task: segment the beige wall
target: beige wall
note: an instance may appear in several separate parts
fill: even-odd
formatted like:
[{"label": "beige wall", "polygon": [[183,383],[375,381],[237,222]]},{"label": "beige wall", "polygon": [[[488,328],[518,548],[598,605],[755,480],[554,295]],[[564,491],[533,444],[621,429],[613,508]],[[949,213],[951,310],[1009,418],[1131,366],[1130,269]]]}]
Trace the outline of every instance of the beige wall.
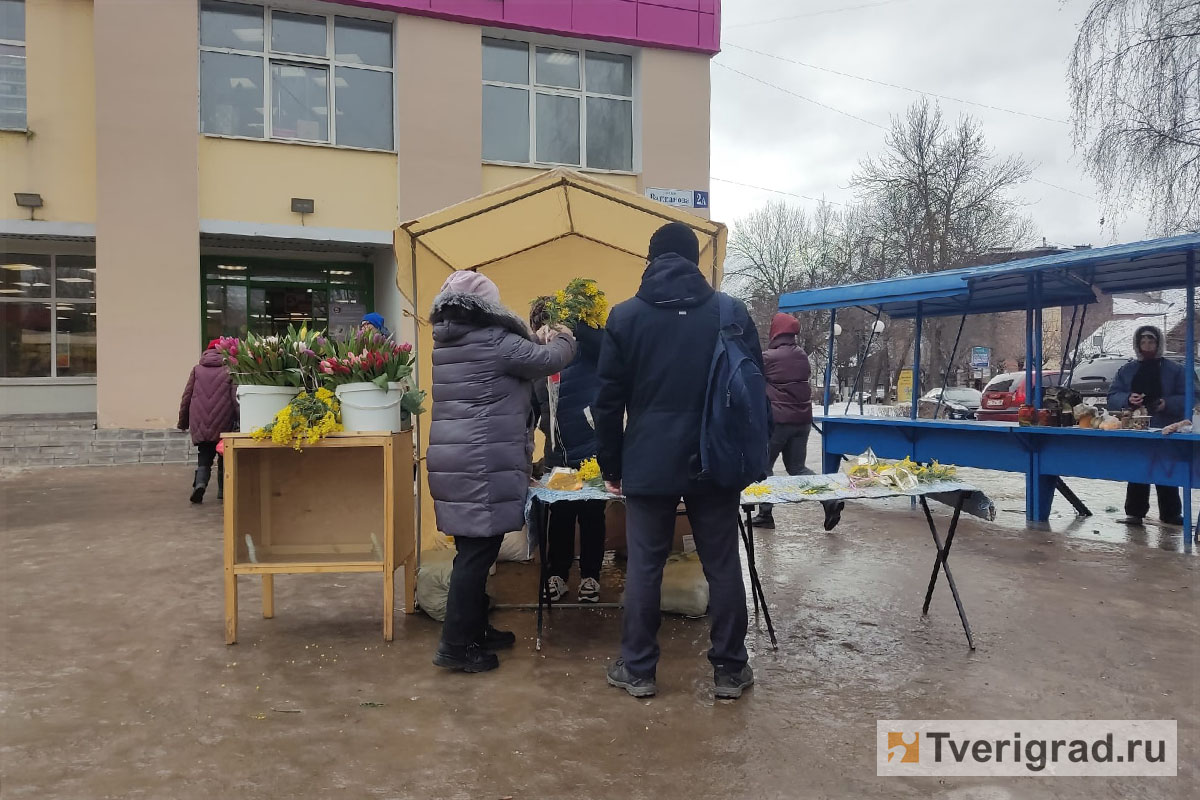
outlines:
[{"label": "beige wall", "polygon": [[[526,167],[502,165],[484,164],[483,169],[482,191],[486,192],[506,186],[519,181],[527,179],[547,171],[546,167]],[[639,180],[637,175],[632,175],[613,173],[590,172],[585,170],[588,175],[632,192],[639,192]]]},{"label": "beige wall", "polygon": [[[286,143],[200,137],[199,142],[199,212],[202,219],[357,229],[392,230],[397,222],[396,194],[397,160],[395,154]],[[314,199],[316,211],[303,217],[290,210],[291,197]]]},{"label": "beige wall", "polygon": [[171,427],[175,422],[180,391],[197,356],[200,332],[199,301],[197,138],[197,0],[162,2],[95,0],[94,27],[98,184],[97,235],[98,343],[98,414],[101,427]]},{"label": "beige wall", "polygon": [[400,221],[407,221],[477,195],[482,183],[482,37],[480,27],[418,17],[401,15],[397,27],[397,128],[396,142],[399,159],[398,205]]},{"label": "beige wall", "polygon": [[[642,174],[640,190],[649,187],[708,191],[710,159],[710,61],[707,55],[666,50],[642,49],[641,61]],[[696,215],[709,218],[708,210],[695,210]]]},{"label": "beige wall", "polygon": [[35,192],[43,195],[44,207],[36,212],[37,219],[59,222],[95,222],[96,198],[95,109],[93,79],[92,8],[91,0],[29,0],[26,5],[28,136],[22,132],[0,132],[0,219],[29,219],[28,210],[16,207],[13,192]]}]

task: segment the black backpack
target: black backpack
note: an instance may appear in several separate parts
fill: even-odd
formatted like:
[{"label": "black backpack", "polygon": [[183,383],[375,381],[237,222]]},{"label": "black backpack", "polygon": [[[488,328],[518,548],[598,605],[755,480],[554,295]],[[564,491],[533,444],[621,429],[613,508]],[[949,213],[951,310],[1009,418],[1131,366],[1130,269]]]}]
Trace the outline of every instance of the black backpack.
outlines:
[{"label": "black backpack", "polygon": [[771,413],[763,371],[740,340],[742,330],[734,320],[734,301],[727,294],[717,292],[720,327],[710,368],[700,439],[701,479],[708,479],[720,487],[739,490],[766,477],[770,467],[768,463]]}]

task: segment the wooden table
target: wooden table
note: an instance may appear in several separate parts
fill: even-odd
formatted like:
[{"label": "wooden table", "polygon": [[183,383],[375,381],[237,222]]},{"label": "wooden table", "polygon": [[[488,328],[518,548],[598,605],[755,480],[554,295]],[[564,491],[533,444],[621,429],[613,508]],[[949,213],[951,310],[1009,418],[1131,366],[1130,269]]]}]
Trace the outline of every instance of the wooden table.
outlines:
[{"label": "wooden table", "polygon": [[274,575],[281,573],[383,573],[383,634],[386,641],[393,639],[394,570],[404,566],[404,612],[413,614],[418,553],[413,490],[413,433],[399,432],[333,434],[300,452],[268,441],[256,441],[248,434],[227,434],[224,438],[225,499],[224,514],[224,569],[226,642],[233,645],[237,638],[237,576],[260,575],[262,579],[263,617],[274,617]]}]

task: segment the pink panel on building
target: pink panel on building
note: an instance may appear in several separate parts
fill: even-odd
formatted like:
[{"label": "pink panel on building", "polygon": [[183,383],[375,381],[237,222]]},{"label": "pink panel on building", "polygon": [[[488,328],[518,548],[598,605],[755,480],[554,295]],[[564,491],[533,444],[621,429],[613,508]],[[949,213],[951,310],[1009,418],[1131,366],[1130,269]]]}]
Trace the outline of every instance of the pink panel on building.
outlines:
[{"label": "pink panel on building", "polygon": [[[432,12],[481,21],[498,21],[503,18],[504,6],[504,0],[431,0],[429,8]],[[402,4],[407,5],[407,0],[401,0]]]},{"label": "pink panel on building", "polygon": [[538,31],[582,38],[616,41],[630,44],[693,50],[711,53],[719,52],[720,0],[331,0],[337,4],[367,7],[403,13],[414,13],[476,24]]},{"label": "pink panel on building", "polygon": [[719,48],[719,32],[717,26],[717,17],[713,14],[702,14],[699,15],[699,39],[698,44],[701,49],[717,51]]},{"label": "pink panel on building", "polygon": [[642,5],[654,5],[692,11],[694,12],[699,10],[700,0],[640,0]]},{"label": "pink panel on building", "polygon": [[588,31],[591,36],[629,41],[637,40],[637,0],[590,0],[590,2],[575,2],[573,13],[573,31]]},{"label": "pink panel on building", "polygon": [[638,9],[638,38],[643,42],[694,49],[699,49],[699,27],[698,14],[684,10],[651,5],[640,1]]}]

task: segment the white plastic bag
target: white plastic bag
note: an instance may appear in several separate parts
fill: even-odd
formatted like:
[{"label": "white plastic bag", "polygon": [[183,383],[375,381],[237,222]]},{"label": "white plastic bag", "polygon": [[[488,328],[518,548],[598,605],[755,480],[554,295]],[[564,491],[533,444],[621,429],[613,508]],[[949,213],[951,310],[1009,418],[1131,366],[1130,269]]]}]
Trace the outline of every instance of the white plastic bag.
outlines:
[{"label": "white plastic bag", "polygon": [[497,561],[506,561],[523,562],[531,560],[534,555],[534,550],[526,527],[519,530],[505,534],[500,549]]}]

